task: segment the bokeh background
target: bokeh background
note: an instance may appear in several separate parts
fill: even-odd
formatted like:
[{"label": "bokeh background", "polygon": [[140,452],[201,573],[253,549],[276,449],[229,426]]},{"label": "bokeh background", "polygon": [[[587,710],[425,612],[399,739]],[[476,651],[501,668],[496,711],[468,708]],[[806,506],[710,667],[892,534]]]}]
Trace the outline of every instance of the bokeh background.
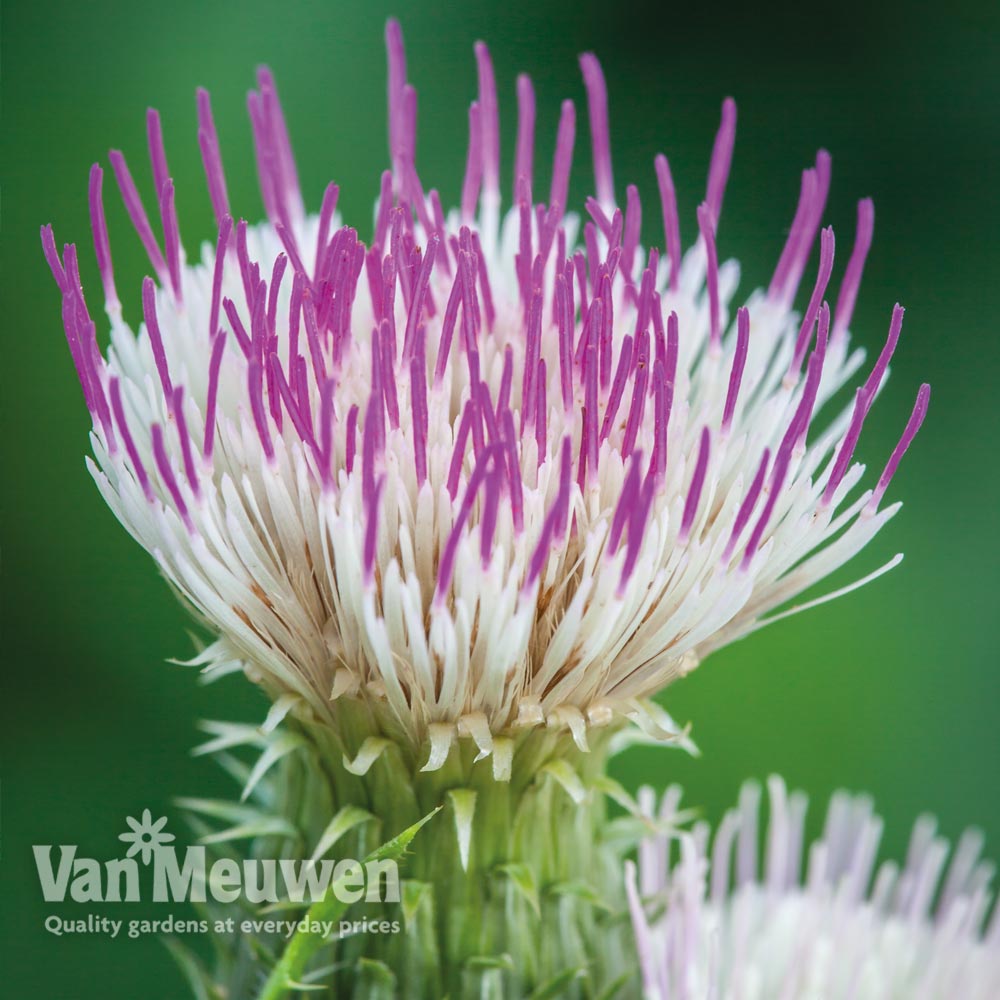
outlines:
[{"label": "bokeh background", "polygon": [[[498,5],[177,1],[166,4],[8,0],[4,18],[3,419],[3,776],[0,946],[6,995],[39,998],[172,998],[186,995],[180,976],[157,939],[52,938],[41,927],[48,908],[39,891],[29,845],[77,843],[99,857],[112,857],[126,815],[170,813],[173,794],[227,791],[212,765],[189,757],[198,717],[261,719],[265,705],[239,678],[208,690],[164,658],[189,653],[188,622],[145,557],[106,511],[83,466],[88,422],[61,331],[59,301],[39,249],[38,225],[53,222],[58,240],[82,244],[84,279],[98,302],[86,207],[87,170],[111,146],[122,148],[148,194],[143,115],[148,104],[161,109],[188,253],[213,232],[195,134],[194,88],[211,89],[234,209],[252,220],[261,216],[244,102],[255,65],[266,60],[277,74],[309,204],[336,178],[346,218],[366,231],[385,155],[383,23],[389,12],[401,16],[420,105],[418,164],[426,184],[456,200],[465,158],[466,107],[476,92],[472,42],[482,36],[492,47],[500,89],[506,177],[513,153],[515,73],[530,71],[538,93],[538,162],[551,156],[560,98],[577,99],[580,127],[570,203],[581,204],[592,183],[577,53],[595,49],[608,76],[616,181],[638,183],[647,204],[645,242],[661,242],[651,160],[660,149],[670,155],[682,209],[682,231],[690,238],[723,95],[740,103],[737,147],[722,225],[721,252],[744,263],[744,291],[768,279],[794,208],[800,172],[821,145],[833,151],[834,175],[828,218],[838,228],[841,269],[852,241],[856,198],[874,196],[877,229],[855,321],[856,336],[871,349],[880,348],[895,300],[908,307],[893,377],[862,437],[861,453],[878,472],[904,423],[920,380],[934,383],[929,420],[892,487],[905,509],[849,571],[858,576],[903,550],[903,566],[862,592],[766,631],[717,655],[663,698],[677,719],[692,722],[702,757],[634,751],[615,766],[626,784],[683,782],[688,800],[716,820],[746,778],[778,772],[813,796],[812,829],[831,790],[843,786],[872,792],[886,821],[885,852],[900,853],[915,814],[932,810],[952,838],[968,823],[983,827],[994,856],[1000,853],[998,695],[997,381],[1000,371],[997,322],[1000,9],[993,3],[799,5],[797,11],[764,15],[749,4],[648,4],[514,0]],[[112,185],[105,191],[118,280],[127,314],[135,318],[144,260]]]}]

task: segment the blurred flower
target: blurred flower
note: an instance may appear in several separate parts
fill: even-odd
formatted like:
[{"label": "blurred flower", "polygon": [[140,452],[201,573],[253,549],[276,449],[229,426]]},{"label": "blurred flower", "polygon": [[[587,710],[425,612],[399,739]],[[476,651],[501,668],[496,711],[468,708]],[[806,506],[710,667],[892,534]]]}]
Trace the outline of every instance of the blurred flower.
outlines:
[{"label": "blurred flower", "polygon": [[[460,207],[446,216],[436,191],[425,192],[415,164],[416,108],[397,24],[388,26],[390,170],[384,176],[368,243],[337,216],[337,185],[327,187],[318,217],[306,214],[275,82],[263,68],[248,103],[267,223],[233,223],[209,96],[198,92],[198,135],[219,233],[192,264],[185,257],[158,114],[148,112],[148,141],[162,241],[158,240],[122,153],[110,153],[114,175],[155,277],[144,280],[139,335],[125,322],[114,279],[98,164],[90,173],[90,215],[112,338],[102,358],[71,244],[60,259],[50,226],[43,229],[43,244],[62,297],[65,331],[93,422],[91,472],[110,507],[184,599],[221,638],[197,661],[218,671],[242,661],[255,681],[322,723],[339,697],[362,698],[403,737],[430,747],[429,767],[441,766],[456,735],[472,736],[484,756],[496,751],[495,734],[544,725],[567,728],[583,748],[587,727],[629,717],[659,736],[672,727],[643,702],[713,650],[769,622],[771,613],[854,556],[896,512],[881,500],[926,411],[929,387],[922,386],[911,418],[875,487],[857,492],[865,468],[852,462],[858,438],[899,338],[903,311],[896,306],[884,348],[847,407],[822,424],[815,417],[864,364],[847,333],[874,225],[871,202],[859,204],[857,236],[833,310],[825,303],[834,264],[834,232],[819,229],[831,174],[826,152],[804,173],[798,207],[770,286],[733,307],[740,267],[717,259],[717,233],[734,143],[737,109],[725,101],[692,247],[682,255],[679,217],[667,158],[656,157],[666,252],[640,246],[641,201],[631,185],[621,210],[613,182],[606,88],[596,58],[583,55],[596,188],[582,219],[565,211],[576,124],[573,103],[563,103],[547,199],[534,174],[534,94],[528,77],[519,77],[513,207],[502,215],[497,97],[489,53],[478,44],[479,96],[470,108],[467,165]],[[791,309],[819,232],[819,266],[802,316]]]},{"label": "blurred flower", "polygon": [[[759,785],[746,783],[737,808],[726,814],[709,847],[709,827],[702,823],[680,838],[680,857],[672,861],[667,837],[650,837],[640,849],[639,871],[629,862],[626,878],[646,997],[661,1000],[724,998],[806,998],[880,1000],[899,998],[984,1000],[1000,995],[1000,912],[995,908],[988,930],[984,926],[991,902],[993,864],[979,859],[983,841],[980,831],[966,830],[945,873],[949,844],[937,835],[934,819],[924,815],[915,825],[904,865],[886,862],[874,870],[883,826],[868,797],[839,792],[831,800],[822,837],[807,848],[805,879],[801,879],[806,797],[798,792],[789,795],[781,778],[769,779],[770,817],[765,841],[763,874],[758,874]],[[662,798],[659,817],[666,820],[676,810],[680,791],[673,787]],[[646,788],[642,803],[651,813],[652,793]]]}]

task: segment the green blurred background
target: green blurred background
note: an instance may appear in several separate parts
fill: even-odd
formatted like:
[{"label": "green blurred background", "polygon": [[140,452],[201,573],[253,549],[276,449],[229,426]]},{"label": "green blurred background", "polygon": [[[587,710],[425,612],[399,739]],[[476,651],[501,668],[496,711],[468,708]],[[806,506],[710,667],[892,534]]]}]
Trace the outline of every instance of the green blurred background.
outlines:
[{"label": "green blurred background", "polygon": [[[1000,19],[995,3],[928,5],[929,14],[891,3],[802,5],[796,13],[759,17],[746,4],[678,5],[512,0],[501,5],[302,4],[177,2],[153,5],[7,2],[4,28],[3,408],[3,831],[0,888],[5,995],[44,998],[171,998],[186,995],[179,975],[157,940],[54,939],[41,928],[48,909],[41,899],[29,848],[34,843],[79,843],[98,857],[111,857],[126,815],[169,812],[172,795],[228,790],[213,765],[189,758],[197,717],[262,718],[263,702],[238,679],[204,690],[191,672],[162,662],[190,651],[186,619],[142,553],[106,511],[83,465],[88,422],[61,331],[59,302],[39,249],[38,226],[52,221],[58,240],[81,243],[85,283],[99,304],[87,219],[86,171],[111,145],[125,150],[142,189],[149,191],[143,120],[147,104],[161,109],[188,253],[213,232],[196,139],[194,88],[211,89],[234,210],[253,220],[261,215],[244,100],[256,64],[269,62],[281,88],[306,194],[314,211],[326,181],[338,180],[345,217],[366,230],[385,155],[383,22],[392,11],[401,16],[420,105],[418,163],[425,184],[456,200],[465,158],[466,106],[476,92],[472,42],[482,36],[492,47],[501,97],[506,178],[513,153],[515,73],[530,71],[538,93],[539,163],[550,158],[560,98],[577,99],[580,125],[571,203],[590,193],[588,140],[576,54],[595,49],[609,80],[614,163],[619,191],[635,180],[647,201],[645,241],[661,243],[651,160],[661,148],[672,158],[685,238],[690,239],[722,96],[734,94],[740,109],[737,148],[721,231],[721,252],[744,263],[744,291],[768,279],[794,208],[800,172],[822,144],[834,153],[830,218],[839,233],[841,269],[851,245],[856,198],[876,199],[876,233],[854,326],[861,343],[878,349],[896,299],[909,310],[891,381],[866,429],[860,452],[878,470],[903,426],[920,380],[934,383],[930,418],[892,488],[906,508],[850,569],[859,576],[902,549],[908,558],[894,573],[859,593],[755,636],[718,655],[664,697],[677,719],[692,722],[703,757],[635,751],[616,765],[626,783],[682,781],[688,799],[716,819],[746,778],[778,772],[813,796],[813,829],[829,792],[841,786],[872,791],[887,822],[884,848],[899,854],[915,814],[933,810],[949,837],[969,823],[984,827],[993,856],[1000,852],[997,490],[997,302]],[[144,262],[112,185],[105,188],[119,290],[134,320]]]}]

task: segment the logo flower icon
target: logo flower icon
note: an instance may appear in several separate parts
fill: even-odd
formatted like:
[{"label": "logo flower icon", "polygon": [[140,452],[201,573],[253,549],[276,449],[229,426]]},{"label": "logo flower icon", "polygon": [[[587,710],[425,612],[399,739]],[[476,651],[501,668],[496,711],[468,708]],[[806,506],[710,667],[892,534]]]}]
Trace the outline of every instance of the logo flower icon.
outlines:
[{"label": "logo flower icon", "polygon": [[154,823],[149,809],[143,809],[141,821],[129,816],[125,818],[132,832],[127,831],[119,836],[120,841],[131,843],[126,856],[131,857],[139,853],[143,864],[148,864],[152,854],[175,839],[172,833],[165,832],[163,828],[167,822],[167,817],[161,817]]}]

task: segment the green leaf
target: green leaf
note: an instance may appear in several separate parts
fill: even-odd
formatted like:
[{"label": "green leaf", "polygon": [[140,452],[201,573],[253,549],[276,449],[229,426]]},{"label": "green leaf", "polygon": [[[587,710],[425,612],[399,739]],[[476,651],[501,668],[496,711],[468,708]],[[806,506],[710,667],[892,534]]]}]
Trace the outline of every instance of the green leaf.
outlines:
[{"label": "green leaf", "polygon": [[248,777],[241,794],[241,801],[246,801],[257,784],[274,765],[286,755],[302,746],[302,740],[294,734],[285,732],[277,736],[270,737],[266,746],[255,763]]},{"label": "green leaf", "polygon": [[466,960],[465,966],[467,969],[476,971],[494,969],[509,971],[513,970],[514,966],[511,956],[507,954],[492,956],[473,956]]},{"label": "green leaf", "polygon": [[257,726],[242,724],[212,721],[206,721],[199,724],[199,728],[215,737],[194,748],[191,752],[193,756],[201,756],[238,746],[254,745],[263,747],[266,742],[266,738]]},{"label": "green leaf", "polygon": [[606,795],[632,815],[636,816],[641,815],[641,811],[636,801],[621,784],[607,775],[602,774],[595,777],[592,781],[592,787]]},{"label": "green leaf", "polygon": [[[273,969],[258,996],[258,1000],[279,1000],[300,983],[306,966],[311,958],[326,942],[323,935],[312,933],[308,928],[311,923],[327,923],[337,921],[350,905],[338,898],[337,888],[342,880],[337,880],[323,899],[310,906],[306,916],[306,928],[296,932],[287,945],[281,957]],[[383,860],[400,860],[419,830],[440,810],[440,806],[367,856],[362,864]]]},{"label": "green leaf", "polygon": [[278,697],[269,710],[264,722],[260,728],[263,733],[268,734],[276,730],[278,726],[292,709],[303,702],[302,696],[295,694],[287,693]]},{"label": "green leaf", "polygon": [[364,957],[360,957],[357,963],[357,984],[353,994],[358,997],[363,997],[367,1000],[395,1000],[397,993],[397,982],[396,977],[388,965],[383,962]]},{"label": "green leaf", "polygon": [[628,971],[612,981],[606,989],[594,999],[596,1000],[613,1000],[629,981],[633,978],[634,972]]},{"label": "green leaf", "polygon": [[587,974],[585,967],[567,970],[544,983],[539,985],[530,996],[530,1000],[550,1000],[564,995],[567,987],[576,979],[584,978]]},{"label": "green leaf", "polygon": [[638,815],[634,816],[619,816],[606,825],[601,838],[602,842],[616,848],[631,849],[649,837],[658,835],[675,836],[678,832],[679,827],[698,817],[698,809],[689,809],[675,813],[666,823],[655,817]]},{"label": "green leaf", "polygon": [[343,766],[349,773],[359,776],[364,776],[385,750],[391,746],[390,740],[383,738],[370,736],[365,739],[353,760],[344,755],[342,759]]},{"label": "green leaf", "polygon": [[563,896],[567,895],[575,897],[597,908],[612,912],[614,908],[597,893],[593,887],[584,882],[577,880],[573,880],[551,884],[546,890],[549,895]]},{"label": "green leaf", "polygon": [[329,964],[310,971],[302,977],[301,982],[311,989],[316,987],[312,984],[321,983],[334,973],[346,967],[347,963],[342,961]]},{"label": "green leaf", "polygon": [[403,912],[405,924],[408,929],[415,923],[422,903],[424,899],[433,899],[431,884],[427,882],[411,879],[401,881],[401,907]]},{"label": "green leaf", "polygon": [[497,867],[496,871],[508,877],[518,891],[529,903],[537,916],[541,917],[538,887],[532,870],[528,865],[521,863],[511,863]]},{"label": "green leaf", "polygon": [[258,820],[234,826],[209,835],[201,839],[201,843],[205,845],[219,844],[242,839],[254,839],[267,836],[292,837],[297,837],[297,831],[288,821],[280,817],[268,817],[262,816]]},{"label": "green leaf", "polygon": [[298,830],[284,817],[264,813],[254,807],[228,801],[191,798],[179,798],[174,801],[177,806],[185,810],[225,821],[234,825],[220,831],[212,832],[199,838],[202,844],[208,845],[263,836],[298,837]]},{"label": "green leaf", "polygon": [[365,859],[365,863],[382,860],[399,860],[405,853],[407,848],[421,828],[435,815],[439,812],[442,807],[438,806],[424,817],[374,851]]},{"label": "green leaf", "polygon": [[255,807],[241,804],[230,800],[182,797],[174,799],[174,804],[181,809],[233,823],[241,823],[252,822],[266,815]]},{"label": "green leaf", "polygon": [[362,823],[375,819],[371,813],[354,805],[346,805],[338,811],[327,826],[318,840],[311,857],[314,861],[326,854],[343,835]]},{"label": "green leaf", "polygon": [[587,798],[587,792],[578,774],[566,760],[556,759],[549,762],[541,769],[541,773],[546,773],[552,776],[562,787],[578,806]]},{"label": "green leaf", "polygon": [[476,793],[473,789],[459,788],[450,790],[448,795],[453,807],[455,825],[461,863],[464,872],[468,870],[469,855],[470,851],[473,821],[475,813],[476,799]]}]

